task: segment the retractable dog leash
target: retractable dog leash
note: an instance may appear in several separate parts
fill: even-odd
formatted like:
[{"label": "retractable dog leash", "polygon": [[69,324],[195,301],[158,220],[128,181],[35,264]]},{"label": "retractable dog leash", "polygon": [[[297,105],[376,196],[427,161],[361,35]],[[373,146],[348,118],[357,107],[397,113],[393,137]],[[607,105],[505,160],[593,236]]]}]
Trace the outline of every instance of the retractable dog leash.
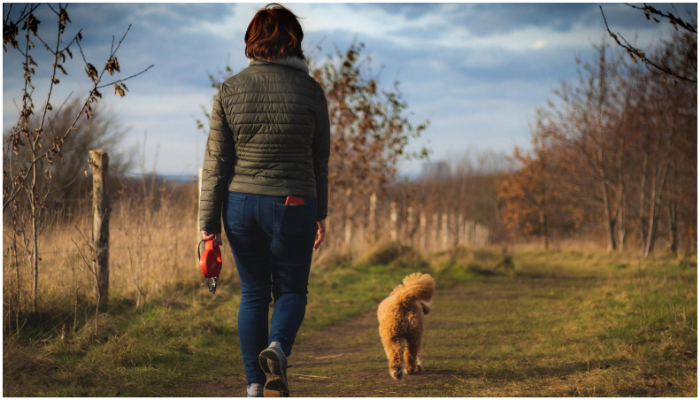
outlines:
[{"label": "retractable dog leash", "polygon": [[[198,245],[198,255],[200,263],[200,269],[205,279],[209,291],[213,294],[216,292],[218,281],[222,266],[222,257],[220,248],[218,244],[214,244],[214,240],[201,240]],[[200,252],[200,248],[203,241],[205,244],[204,252]],[[210,286],[209,279],[213,280]]]}]

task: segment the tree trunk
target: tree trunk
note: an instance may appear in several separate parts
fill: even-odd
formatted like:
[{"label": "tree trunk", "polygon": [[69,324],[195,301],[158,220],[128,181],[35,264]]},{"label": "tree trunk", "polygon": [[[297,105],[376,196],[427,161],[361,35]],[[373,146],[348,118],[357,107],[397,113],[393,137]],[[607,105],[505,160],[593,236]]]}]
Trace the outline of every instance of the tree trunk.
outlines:
[{"label": "tree trunk", "polygon": [[605,170],[603,167],[603,159],[604,161],[602,146],[598,154],[599,174],[601,193],[603,202],[606,234],[607,234],[607,248],[608,252],[616,250],[615,227],[615,219],[612,214],[610,207],[611,207],[609,193],[607,186]]},{"label": "tree trunk", "polygon": [[670,191],[668,203],[669,225],[669,248],[672,253],[676,255],[678,248],[678,229],[677,206],[677,188],[676,181],[677,177],[675,165],[672,164],[672,170],[670,184]]},{"label": "tree trunk", "polygon": [[542,228],[542,237],[544,249],[547,250],[549,249],[548,235],[547,222],[546,214],[543,209],[540,209],[539,216],[539,221],[540,225]]},{"label": "tree trunk", "polygon": [[641,249],[643,255],[646,247],[646,201],[646,182],[648,174],[647,168],[648,164],[648,153],[645,153],[643,157],[642,166],[642,172],[640,186],[640,196],[639,219],[639,233],[640,237]]}]

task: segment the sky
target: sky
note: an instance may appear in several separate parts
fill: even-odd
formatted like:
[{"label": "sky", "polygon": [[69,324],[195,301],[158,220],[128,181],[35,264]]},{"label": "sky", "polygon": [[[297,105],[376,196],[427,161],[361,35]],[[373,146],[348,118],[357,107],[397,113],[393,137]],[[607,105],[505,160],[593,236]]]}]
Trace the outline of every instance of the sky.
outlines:
[{"label": "sky", "polygon": [[[409,120],[416,125],[430,118],[430,125],[420,138],[411,141],[407,150],[429,149],[431,161],[454,161],[466,154],[490,150],[510,154],[515,146],[527,149],[530,145],[530,129],[537,107],[544,107],[562,81],[577,81],[575,56],[591,61],[595,44],[608,37],[598,5],[602,5],[611,29],[645,49],[672,35],[670,24],[647,21],[642,13],[623,4],[607,3],[566,4],[412,3],[282,3],[300,17],[305,34],[303,44],[304,52],[320,58],[355,41],[365,43],[364,54],[371,56],[373,71],[381,70],[380,81],[386,89],[397,79],[410,110]],[[203,117],[202,107],[210,109],[213,92],[207,75],[230,65],[236,73],[246,67],[244,33],[251,18],[265,3],[99,3],[78,3],[68,6],[71,22],[64,37],[71,38],[81,27],[86,60],[100,67],[108,56],[114,35],[117,42],[131,23],[131,28],[117,54],[122,71],[112,79],[124,78],[155,64],[149,71],[126,82],[129,92],[122,99],[106,87],[101,103],[114,112],[129,131],[122,144],[124,150],[142,149],[147,167],[165,175],[194,175],[202,161],[206,135],[196,129],[195,120]],[[3,54],[3,131],[16,124],[23,82],[20,53],[11,48]],[[70,94],[84,98],[91,85],[78,51],[73,48],[75,57],[64,64],[68,74],[55,89],[53,104],[59,104]],[[35,78],[35,99],[46,98],[51,61],[39,43],[33,54],[39,65]],[[52,11],[44,4],[36,13],[41,22],[38,33],[44,38],[55,38],[56,23]],[[423,161],[401,161],[399,174],[411,176],[420,173]],[[682,16],[697,15],[697,3],[674,4]],[[670,4],[652,4],[659,9],[670,9]],[[22,7],[15,3],[13,15]],[[9,11],[4,3],[4,16]]]}]

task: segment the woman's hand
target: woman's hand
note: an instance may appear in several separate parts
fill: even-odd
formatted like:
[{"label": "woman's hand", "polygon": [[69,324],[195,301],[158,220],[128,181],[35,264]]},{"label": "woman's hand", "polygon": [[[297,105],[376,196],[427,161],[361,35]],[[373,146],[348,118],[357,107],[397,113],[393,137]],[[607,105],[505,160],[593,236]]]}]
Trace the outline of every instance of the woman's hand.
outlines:
[{"label": "woman's hand", "polygon": [[323,241],[325,239],[326,229],[325,220],[320,220],[322,221],[317,221],[318,230],[317,231],[315,240],[313,248],[314,251],[317,251],[320,245]]},{"label": "woman's hand", "polygon": [[223,245],[221,234],[222,233],[212,233],[205,231],[201,231],[203,239],[206,240],[214,240],[214,244],[221,245],[219,246]]}]

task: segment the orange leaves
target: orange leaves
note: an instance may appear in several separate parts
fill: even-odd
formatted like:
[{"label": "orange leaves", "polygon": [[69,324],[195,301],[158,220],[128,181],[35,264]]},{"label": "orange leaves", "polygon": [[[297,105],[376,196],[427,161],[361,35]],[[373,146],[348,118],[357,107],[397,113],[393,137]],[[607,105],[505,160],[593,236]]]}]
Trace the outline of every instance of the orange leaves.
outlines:
[{"label": "orange leaves", "polygon": [[29,14],[22,28],[22,30],[29,30],[29,31],[34,33],[35,37],[37,33],[38,26],[40,22],[33,14]]},{"label": "orange leaves", "polygon": [[113,93],[115,94],[119,94],[121,98],[125,96],[125,92],[128,91],[128,90],[125,84],[123,82],[121,83],[115,83]]},{"label": "orange leaves", "polygon": [[87,63],[85,70],[89,77],[94,81],[96,81],[98,78],[98,72],[94,66],[90,63]]},{"label": "orange leaves", "polygon": [[120,72],[119,64],[117,59],[116,57],[112,57],[106,62],[105,69],[110,75],[113,75],[115,71]]},{"label": "orange leaves", "polygon": [[59,16],[59,24],[60,34],[64,33],[65,27],[67,24],[71,22],[67,12],[66,9],[61,7],[60,9]]},{"label": "orange leaves", "polygon": [[6,44],[10,44],[13,48],[18,49],[18,43],[16,39],[16,35],[18,34],[18,29],[17,25],[11,22],[5,21],[3,28],[3,47],[5,52],[7,51]]}]

